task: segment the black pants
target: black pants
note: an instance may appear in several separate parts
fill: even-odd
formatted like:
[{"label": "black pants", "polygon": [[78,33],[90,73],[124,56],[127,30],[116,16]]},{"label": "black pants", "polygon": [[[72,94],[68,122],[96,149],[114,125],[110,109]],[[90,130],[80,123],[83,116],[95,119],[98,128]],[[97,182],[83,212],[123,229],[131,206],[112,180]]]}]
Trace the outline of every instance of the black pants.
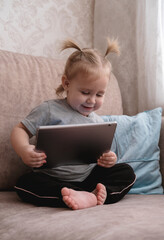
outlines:
[{"label": "black pants", "polygon": [[97,165],[92,171],[88,177],[82,182],[66,182],[60,181],[55,178],[39,172],[33,172],[23,175],[18,181],[15,187],[17,193],[22,200],[39,206],[64,207],[66,207],[65,203],[62,200],[61,190],[64,186],[75,190],[92,192],[96,187],[97,183],[101,183],[105,185],[107,192],[107,196],[105,204],[109,204],[117,202],[123,198],[128,192],[134,184],[136,178],[133,169],[129,165],[121,163],[123,164],[117,164],[110,168],[101,167]]}]

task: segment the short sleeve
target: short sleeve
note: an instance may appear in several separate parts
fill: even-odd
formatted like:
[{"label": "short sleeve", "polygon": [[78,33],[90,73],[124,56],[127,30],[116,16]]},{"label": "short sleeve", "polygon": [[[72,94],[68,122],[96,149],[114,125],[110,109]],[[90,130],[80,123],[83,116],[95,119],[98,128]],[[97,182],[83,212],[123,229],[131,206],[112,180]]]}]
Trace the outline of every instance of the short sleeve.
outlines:
[{"label": "short sleeve", "polygon": [[20,122],[29,130],[32,135],[36,135],[36,131],[39,126],[47,125],[47,124],[49,117],[50,114],[48,102],[45,102],[40,105],[36,107],[27,115],[25,119]]}]

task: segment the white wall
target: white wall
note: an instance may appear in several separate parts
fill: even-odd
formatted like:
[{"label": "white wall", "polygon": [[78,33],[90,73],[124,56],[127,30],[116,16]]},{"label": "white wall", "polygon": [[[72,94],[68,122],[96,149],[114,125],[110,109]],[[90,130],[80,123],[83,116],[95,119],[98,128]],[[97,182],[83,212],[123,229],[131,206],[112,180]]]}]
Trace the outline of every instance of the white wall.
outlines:
[{"label": "white wall", "polygon": [[59,58],[59,49],[61,41],[67,38],[72,38],[81,44],[82,47],[91,47],[93,42],[93,20],[94,0],[0,0],[0,49],[39,56],[44,56],[56,58]]},{"label": "white wall", "polygon": [[140,0],[95,0],[94,27],[94,47],[101,49],[104,53],[106,49],[106,42],[105,37],[109,36],[110,37],[118,38],[120,45],[121,54],[119,58],[114,54],[108,57],[111,62],[113,67],[113,71],[118,81],[120,88],[122,96],[124,113],[132,115],[138,113],[138,108],[137,97],[138,99],[137,90],[137,67],[136,44],[136,1]]}]

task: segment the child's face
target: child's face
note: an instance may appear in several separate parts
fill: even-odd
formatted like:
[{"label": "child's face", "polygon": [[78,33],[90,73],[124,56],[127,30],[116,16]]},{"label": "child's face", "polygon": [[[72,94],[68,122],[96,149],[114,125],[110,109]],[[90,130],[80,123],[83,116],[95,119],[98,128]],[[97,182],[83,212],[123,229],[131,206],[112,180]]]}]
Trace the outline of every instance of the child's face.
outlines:
[{"label": "child's face", "polygon": [[103,103],[104,97],[108,82],[109,78],[104,73],[102,76],[98,77],[93,77],[82,74],[83,75],[80,74],[70,81],[64,76],[63,77],[62,81],[64,89],[67,91],[67,101],[70,106],[81,114],[85,116],[87,116],[92,112],[100,108]]}]

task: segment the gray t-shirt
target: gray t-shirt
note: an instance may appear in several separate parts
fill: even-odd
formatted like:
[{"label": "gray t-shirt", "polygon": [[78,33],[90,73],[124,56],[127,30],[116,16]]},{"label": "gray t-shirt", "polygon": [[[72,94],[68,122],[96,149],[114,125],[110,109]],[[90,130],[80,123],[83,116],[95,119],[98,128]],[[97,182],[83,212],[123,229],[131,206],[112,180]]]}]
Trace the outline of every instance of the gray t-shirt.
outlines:
[{"label": "gray t-shirt", "polygon": [[[32,135],[36,135],[37,128],[40,126],[55,125],[75,124],[96,123],[103,122],[102,118],[97,115],[96,113],[92,112],[88,117],[84,116],[70,107],[67,102],[67,99],[58,99],[54,100],[51,100],[43,102],[42,104],[33,109],[30,113],[22,122],[25,127],[30,131]],[[72,165],[56,167],[54,168],[42,169],[34,170],[36,171],[40,171],[56,178],[63,181],[83,181],[90,173],[96,164],[86,164],[84,165]]]}]

